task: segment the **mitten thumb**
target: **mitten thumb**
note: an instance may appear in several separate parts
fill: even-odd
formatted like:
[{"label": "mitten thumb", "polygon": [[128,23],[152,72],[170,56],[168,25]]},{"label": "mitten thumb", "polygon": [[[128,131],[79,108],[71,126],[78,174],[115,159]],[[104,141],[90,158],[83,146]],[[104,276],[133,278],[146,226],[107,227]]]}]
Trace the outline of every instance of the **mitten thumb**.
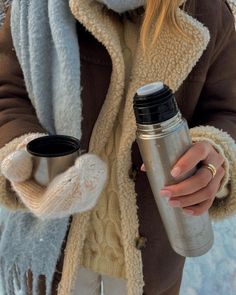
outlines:
[{"label": "mitten thumb", "polygon": [[1,171],[4,176],[9,180],[12,182],[20,183],[30,178],[32,173],[33,166],[33,162],[31,157],[25,149],[21,149],[14,152],[10,154],[2,161],[1,166]]}]

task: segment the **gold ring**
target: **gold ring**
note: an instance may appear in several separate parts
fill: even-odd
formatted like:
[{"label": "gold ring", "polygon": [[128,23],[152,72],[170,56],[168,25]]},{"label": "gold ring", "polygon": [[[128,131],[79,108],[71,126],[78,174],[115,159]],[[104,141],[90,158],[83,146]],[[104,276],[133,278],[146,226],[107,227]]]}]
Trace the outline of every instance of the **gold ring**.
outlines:
[{"label": "gold ring", "polygon": [[204,164],[203,167],[207,168],[212,174],[212,178],[214,178],[217,172],[217,171],[216,167],[212,164]]}]

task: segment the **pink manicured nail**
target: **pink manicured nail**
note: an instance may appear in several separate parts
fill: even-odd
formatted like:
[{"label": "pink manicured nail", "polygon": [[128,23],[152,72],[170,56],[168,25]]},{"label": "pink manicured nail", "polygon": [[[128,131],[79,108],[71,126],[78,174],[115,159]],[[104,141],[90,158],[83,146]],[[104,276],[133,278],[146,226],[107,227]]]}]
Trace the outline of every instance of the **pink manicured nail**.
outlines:
[{"label": "pink manicured nail", "polygon": [[170,191],[166,190],[162,190],[161,189],[160,194],[161,197],[165,197],[170,198],[172,195]]},{"label": "pink manicured nail", "polygon": [[194,211],[192,210],[183,209],[183,213],[187,215],[193,215],[194,213]]},{"label": "pink manicured nail", "polygon": [[172,169],[171,174],[173,177],[178,177],[181,173],[181,169],[178,167],[174,167],[176,168]]},{"label": "pink manicured nail", "polygon": [[145,165],[143,163],[140,169],[141,171],[146,172]]},{"label": "pink manicured nail", "polygon": [[181,201],[170,201],[168,202],[169,206],[174,207],[179,207],[181,203],[179,202]]}]

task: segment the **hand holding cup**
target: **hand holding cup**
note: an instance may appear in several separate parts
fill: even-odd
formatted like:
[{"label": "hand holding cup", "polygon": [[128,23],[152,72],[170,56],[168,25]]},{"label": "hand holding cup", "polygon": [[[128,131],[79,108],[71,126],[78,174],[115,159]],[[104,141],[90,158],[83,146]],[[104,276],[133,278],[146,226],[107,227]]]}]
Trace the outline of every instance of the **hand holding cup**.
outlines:
[{"label": "hand holding cup", "polygon": [[[47,153],[51,151],[51,155],[47,155],[47,157],[43,157],[36,148],[30,155],[26,150],[27,144],[29,149],[34,143],[42,143],[45,138],[39,138],[31,141],[32,137],[27,139],[18,146],[17,150],[11,154],[2,162],[1,169],[6,178],[10,180],[12,186],[26,207],[36,215],[41,218],[46,219],[62,218],[77,213],[83,212],[92,209],[96,204],[105,184],[107,176],[107,168],[105,163],[97,156],[93,154],[85,154],[79,157],[75,146],[71,151],[67,145],[67,151],[61,150],[54,151],[48,146],[45,150],[46,143],[41,146]],[[45,186],[39,184],[34,177],[37,173],[37,165],[34,164],[41,158],[43,158],[46,177],[50,182]],[[45,140],[52,139],[48,135]],[[35,156],[37,160],[35,163]]]}]

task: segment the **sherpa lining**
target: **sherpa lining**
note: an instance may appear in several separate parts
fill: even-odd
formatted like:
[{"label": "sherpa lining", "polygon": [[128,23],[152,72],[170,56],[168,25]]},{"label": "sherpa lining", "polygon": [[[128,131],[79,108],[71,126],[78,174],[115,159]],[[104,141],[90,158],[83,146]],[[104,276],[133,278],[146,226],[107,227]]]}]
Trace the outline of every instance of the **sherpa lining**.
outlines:
[{"label": "sherpa lining", "polygon": [[[200,126],[193,128],[190,130],[193,141],[200,141],[205,140],[211,143],[225,159],[224,167],[226,172],[225,176],[222,182],[221,187],[218,193],[221,195],[224,190],[230,192],[226,197],[216,198],[209,212],[211,217],[216,220],[219,220],[230,216],[236,213],[236,145],[234,141],[230,135],[226,132],[218,129],[212,126]],[[225,190],[226,186],[230,189]]]},{"label": "sherpa lining", "polygon": [[[135,60],[131,75],[131,80],[125,99],[124,111],[119,119],[126,128],[122,130],[117,158],[117,174],[119,194],[119,201],[121,210],[122,240],[124,247],[128,295],[141,295],[144,283],[143,278],[141,252],[135,248],[135,240],[138,236],[138,222],[136,202],[136,196],[133,183],[128,176],[128,171],[131,164],[131,154],[130,150],[136,134],[136,126],[133,111],[133,97],[137,88],[147,83],[153,82],[153,79],[158,79],[163,81],[176,91],[183,81],[188,75],[201,56],[209,41],[209,30],[196,20],[179,10],[178,13],[179,20],[187,34],[191,34],[193,37],[192,42],[186,42],[183,37],[173,35],[167,28],[161,35],[155,47],[150,50],[144,55],[139,43],[137,47],[137,53],[133,60]],[[117,45],[117,32],[114,32],[114,22],[108,21],[98,8],[94,0],[71,0],[70,4],[72,12],[77,20],[85,26],[107,49],[112,57],[113,69],[113,74],[123,63],[123,57],[117,54],[117,48],[121,47],[119,43]],[[72,223],[67,245],[62,277],[59,289],[59,295],[65,295],[73,291],[78,270],[77,263],[81,262],[82,249],[81,245],[83,241],[78,242],[74,236],[76,232],[87,229],[86,219],[89,220],[89,216],[76,216]],[[112,93],[110,88],[104,105],[95,127],[92,135],[90,148],[99,153],[104,147],[109,137],[113,121],[114,105],[117,105],[117,101],[113,98],[117,98],[116,92]],[[118,73],[117,79],[120,81],[124,80],[124,71]],[[168,64],[168,68],[163,71],[163,65]],[[125,90],[118,88],[119,92]],[[172,54],[175,47],[175,55]]]}]

